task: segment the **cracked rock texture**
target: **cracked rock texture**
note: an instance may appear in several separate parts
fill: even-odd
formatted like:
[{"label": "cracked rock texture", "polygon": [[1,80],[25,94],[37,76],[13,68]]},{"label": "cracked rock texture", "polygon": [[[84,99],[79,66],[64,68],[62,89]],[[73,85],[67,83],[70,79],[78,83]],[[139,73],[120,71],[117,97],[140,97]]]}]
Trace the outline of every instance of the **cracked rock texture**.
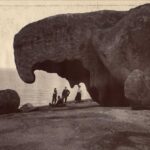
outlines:
[{"label": "cracked rock texture", "polygon": [[[67,79],[72,87],[80,82],[84,82],[90,95],[94,101],[96,101],[103,106],[128,106],[131,100],[130,96],[125,97],[124,85],[127,78],[133,71],[137,69],[144,73],[147,78],[150,74],[150,5],[146,4],[125,12],[123,11],[101,11],[79,14],[66,14],[49,17],[39,21],[27,25],[16,34],[14,39],[15,59],[17,69],[22,80],[28,83],[33,83],[35,80],[34,70],[44,70],[50,73],[56,72],[58,75]],[[128,82],[132,83],[132,79]]]}]

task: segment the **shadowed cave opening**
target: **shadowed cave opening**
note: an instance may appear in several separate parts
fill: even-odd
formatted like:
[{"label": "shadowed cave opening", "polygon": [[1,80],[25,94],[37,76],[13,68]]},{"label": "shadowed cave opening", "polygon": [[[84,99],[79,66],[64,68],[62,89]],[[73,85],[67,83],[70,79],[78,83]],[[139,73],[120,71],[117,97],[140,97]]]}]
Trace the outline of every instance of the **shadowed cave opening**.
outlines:
[{"label": "shadowed cave opening", "polygon": [[41,70],[45,71],[49,73],[57,73],[60,77],[65,78],[69,81],[71,88],[73,88],[75,84],[76,85],[82,82],[84,83],[88,92],[92,98],[94,100],[98,99],[98,92],[96,88],[94,87],[90,87],[90,73],[82,64],[79,60],[65,60],[61,62],[57,63],[54,62],[49,60],[48,60],[38,63],[35,64],[32,69],[35,70]]}]

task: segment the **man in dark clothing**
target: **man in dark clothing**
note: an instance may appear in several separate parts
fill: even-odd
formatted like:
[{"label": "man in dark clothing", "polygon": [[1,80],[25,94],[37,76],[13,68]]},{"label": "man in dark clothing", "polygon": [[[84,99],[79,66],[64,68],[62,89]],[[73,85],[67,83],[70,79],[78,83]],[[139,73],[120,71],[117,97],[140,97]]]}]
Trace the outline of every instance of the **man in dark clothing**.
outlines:
[{"label": "man in dark clothing", "polygon": [[52,100],[52,104],[56,104],[57,98],[57,89],[55,87]]},{"label": "man in dark clothing", "polygon": [[67,88],[66,86],[62,93],[62,98],[65,103],[67,102],[67,97],[69,96],[70,92]]}]

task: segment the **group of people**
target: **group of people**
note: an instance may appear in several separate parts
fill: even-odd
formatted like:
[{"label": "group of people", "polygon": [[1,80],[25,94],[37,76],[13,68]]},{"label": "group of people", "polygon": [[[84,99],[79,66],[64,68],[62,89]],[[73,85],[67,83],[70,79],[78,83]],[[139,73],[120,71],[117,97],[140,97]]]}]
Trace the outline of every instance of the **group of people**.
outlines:
[{"label": "group of people", "polygon": [[[58,95],[57,90],[55,87],[54,89],[52,100],[52,104],[62,104],[67,102],[67,99],[70,93],[70,91],[66,88],[68,87],[65,87],[62,93],[62,96]],[[58,96],[58,101],[57,98],[57,94]]]},{"label": "group of people", "polygon": [[[62,96],[58,95],[57,89],[55,87],[54,90],[52,98],[52,105],[60,105],[66,103],[67,103],[67,99],[70,94],[70,92],[67,88],[66,86],[62,92],[62,95],[60,95]],[[78,85],[78,89],[75,99],[76,102],[80,102],[81,100],[81,87],[82,86]]]}]

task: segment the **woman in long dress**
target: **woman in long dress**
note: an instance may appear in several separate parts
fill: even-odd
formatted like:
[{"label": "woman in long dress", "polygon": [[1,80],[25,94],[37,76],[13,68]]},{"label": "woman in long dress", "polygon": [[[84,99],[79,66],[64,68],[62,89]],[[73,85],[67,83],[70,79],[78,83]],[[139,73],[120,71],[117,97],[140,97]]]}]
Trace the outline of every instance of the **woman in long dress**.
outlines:
[{"label": "woman in long dress", "polygon": [[82,95],[81,87],[82,86],[78,85],[78,89],[75,99],[76,102],[81,102],[81,93]]}]

